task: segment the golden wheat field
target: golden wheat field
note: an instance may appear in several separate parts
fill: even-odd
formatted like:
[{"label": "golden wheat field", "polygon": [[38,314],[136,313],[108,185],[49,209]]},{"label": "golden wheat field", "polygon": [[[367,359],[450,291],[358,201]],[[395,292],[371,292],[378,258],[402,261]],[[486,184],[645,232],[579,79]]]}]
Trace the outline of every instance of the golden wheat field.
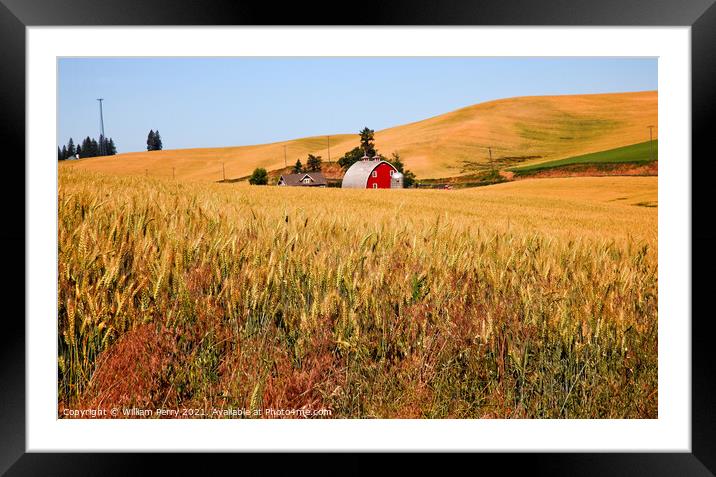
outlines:
[{"label": "golden wheat field", "polygon": [[[376,131],[375,138],[379,151],[388,158],[392,152],[399,152],[408,168],[422,179],[459,176],[468,163],[484,164],[489,161],[488,146],[496,159],[525,159],[524,164],[536,163],[575,156],[643,142],[649,139],[647,124],[658,124],[658,91],[644,92],[576,95],[518,97],[480,103],[416,122]],[[272,170],[284,167],[284,152],[289,166],[311,153],[334,161],[358,145],[357,130],[338,135],[309,137],[259,145],[213,148],[180,149],[146,152],[136,152],[73,161],[73,166],[89,171],[120,175],[143,175],[184,180],[215,182],[225,177],[232,179],[250,175],[254,168],[261,167]]]},{"label": "golden wheat field", "polygon": [[657,177],[619,177],[528,180],[466,190],[359,190],[287,188],[178,182],[161,178],[116,177],[63,167],[59,169],[58,226],[58,360],[59,406],[193,408],[206,418],[216,409],[329,409],[333,418],[657,418]]}]

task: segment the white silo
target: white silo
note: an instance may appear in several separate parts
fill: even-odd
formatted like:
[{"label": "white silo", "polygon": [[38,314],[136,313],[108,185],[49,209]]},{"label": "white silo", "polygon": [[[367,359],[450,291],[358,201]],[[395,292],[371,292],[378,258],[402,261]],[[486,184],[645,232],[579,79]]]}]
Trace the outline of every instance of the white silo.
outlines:
[{"label": "white silo", "polygon": [[392,174],[391,179],[391,189],[396,189],[403,188],[404,175],[397,171]]}]

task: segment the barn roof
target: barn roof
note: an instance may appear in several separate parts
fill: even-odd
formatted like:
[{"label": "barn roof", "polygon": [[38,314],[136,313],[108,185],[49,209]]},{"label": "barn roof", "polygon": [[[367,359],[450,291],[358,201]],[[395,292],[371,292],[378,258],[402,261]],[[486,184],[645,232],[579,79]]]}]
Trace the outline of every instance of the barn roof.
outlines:
[{"label": "barn roof", "polygon": [[[327,185],[327,181],[325,177],[322,173],[318,172],[311,172],[309,173],[287,174],[281,175],[281,177],[287,186],[316,186]],[[313,183],[309,184],[305,184],[301,181],[307,176],[313,180]]]},{"label": "barn roof", "polygon": [[397,170],[393,165],[386,161],[382,160],[359,160],[352,165],[346,172],[343,178],[342,185],[343,188],[366,188],[368,179],[373,170],[381,164],[385,163],[395,170]]}]

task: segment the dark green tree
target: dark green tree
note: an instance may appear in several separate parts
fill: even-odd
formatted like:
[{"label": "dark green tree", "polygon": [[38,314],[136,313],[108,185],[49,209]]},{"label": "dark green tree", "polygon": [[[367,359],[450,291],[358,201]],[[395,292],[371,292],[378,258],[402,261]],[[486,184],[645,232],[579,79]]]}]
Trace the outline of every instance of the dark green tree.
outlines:
[{"label": "dark green tree", "polygon": [[416,178],[414,173],[409,170],[405,169],[404,165],[400,156],[398,152],[392,152],[390,163],[395,166],[398,171],[402,173],[404,177],[403,184],[404,188],[413,187]]},{"label": "dark green tree", "polygon": [[77,144],[76,151],[77,156],[81,158],[83,157],[82,154],[82,150],[80,144]]},{"label": "dark green tree", "polygon": [[321,156],[315,156],[311,154],[308,154],[306,171],[311,172],[320,172],[321,170],[322,161]]},{"label": "dark green tree", "polygon": [[72,138],[70,138],[67,145],[67,157],[73,157],[76,153],[75,146]]},{"label": "dark green tree", "polygon": [[342,156],[338,161],[339,165],[345,170],[347,169],[364,156],[373,157],[378,153],[374,143],[374,130],[369,129],[368,127],[364,127],[359,133],[360,141],[360,146],[353,149]]},{"label": "dark green tree", "polygon": [[298,158],[292,170],[293,173],[296,174],[304,172],[303,165],[299,159]]},{"label": "dark green tree", "polygon": [[147,151],[151,151],[156,150],[156,139],[154,131],[150,129],[150,132],[148,133],[147,142]]},{"label": "dark green tree", "polygon": [[61,155],[62,159],[63,160],[67,159],[67,148],[64,144],[61,151]]},{"label": "dark green tree", "polygon": [[265,168],[256,168],[253,172],[249,179],[249,183],[252,185],[268,185],[268,174]]},{"label": "dark green tree", "polygon": [[377,153],[374,143],[374,130],[365,127],[359,132],[360,138],[360,146],[366,156],[373,158]]},{"label": "dark green tree", "polygon": [[97,141],[93,137],[90,141],[91,158],[92,157],[100,156],[99,155],[99,146]]},{"label": "dark green tree", "polygon": [[107,150],[106,154],[109,155],[116,155],[117,151],[116,146],[112,138],[109,138],[109,140],[107,143]]},{"label": "dark green tree", "polygon": [[93,157],[96,155],[94,152],[92,145],[92,140],[88,135],[82,142],[81,149],[83,153],[84,157]]},{"label": "dark green tree", "polygon": [[404,173],[404,165],[400,156],[398,152],[394,152],[392,153],[391,154],[391,158],[390,162],[399,172]]},{"label": "dark green tree", "polygon": [[405,170],[404,174],[404,178],[403,185],[406,188],[413,187],[416,181],[416,177],[414,173],[413,172],[409,170]]},{"label": "dark green tree", "polygon": [[58,145],[57,152],[58,161],[64,160],[64,157],[62,156],[62,152]]},{"label": "dark green tree", "polygon": [[345,171],[356,162],[360,160],[363,155],[363,151],[360,147],[356,147],[342,156],[338,161],[338,163]]},{"label": "dark green tree", "polygon": [[155,133],[155,149],[153,150],[161,150],[163,149],[163,145],[159,131],[157,130]]}]

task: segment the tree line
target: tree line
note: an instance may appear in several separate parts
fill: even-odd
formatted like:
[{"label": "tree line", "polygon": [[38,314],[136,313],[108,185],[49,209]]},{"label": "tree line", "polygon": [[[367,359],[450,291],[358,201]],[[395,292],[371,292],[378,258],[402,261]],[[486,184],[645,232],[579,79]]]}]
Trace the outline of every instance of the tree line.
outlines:
[{"label": "tree line", "polygon": [[304,166],[299,158],[296,162],[292,169],[292,173],[297,174],[309,172],[320,172],[322,167],[322,161],[321,156],[315,156],[311,154],[308,154],[306,166]]},{"label": "tree line", "polygon": [[[88,136],[82,140],[82,144],[75,144],[73,138],[70,137],[67,144],[57,148],[57,153],[58,161],[74,158],[78,156],[82,158],[104,156],[111,156],[117,154],[117,148],[112,138],[106,138],[100,134],[99,140]],[[163,150],[163,145],[159,131],[150,130],[147,140],[147,151]]]},{"label": "tree line", "polygon": [[100,134],[99,140],[88,136],[79,144],[75,145],[73,139],[69,138],[68,143],[60,148],[59,145],[57,151],[58,161],[77,157],[84,158],[88,157],[107,156],[115,155],[117,152],[116,146],[112,138],[106,138]]},{"label": "tree line", "polygon": [[[321,156],[316,156],[312,154],[308,154],[306,162],[306,166],[305,167],[299,158],[292,168],[292,173],[297,174],[309,172],[320,172],[322,169],[322,160]],[[256,168],[253,172],[249,179],[249,183],[252,185],[268,185],[268,173],[265,168]]]}]

